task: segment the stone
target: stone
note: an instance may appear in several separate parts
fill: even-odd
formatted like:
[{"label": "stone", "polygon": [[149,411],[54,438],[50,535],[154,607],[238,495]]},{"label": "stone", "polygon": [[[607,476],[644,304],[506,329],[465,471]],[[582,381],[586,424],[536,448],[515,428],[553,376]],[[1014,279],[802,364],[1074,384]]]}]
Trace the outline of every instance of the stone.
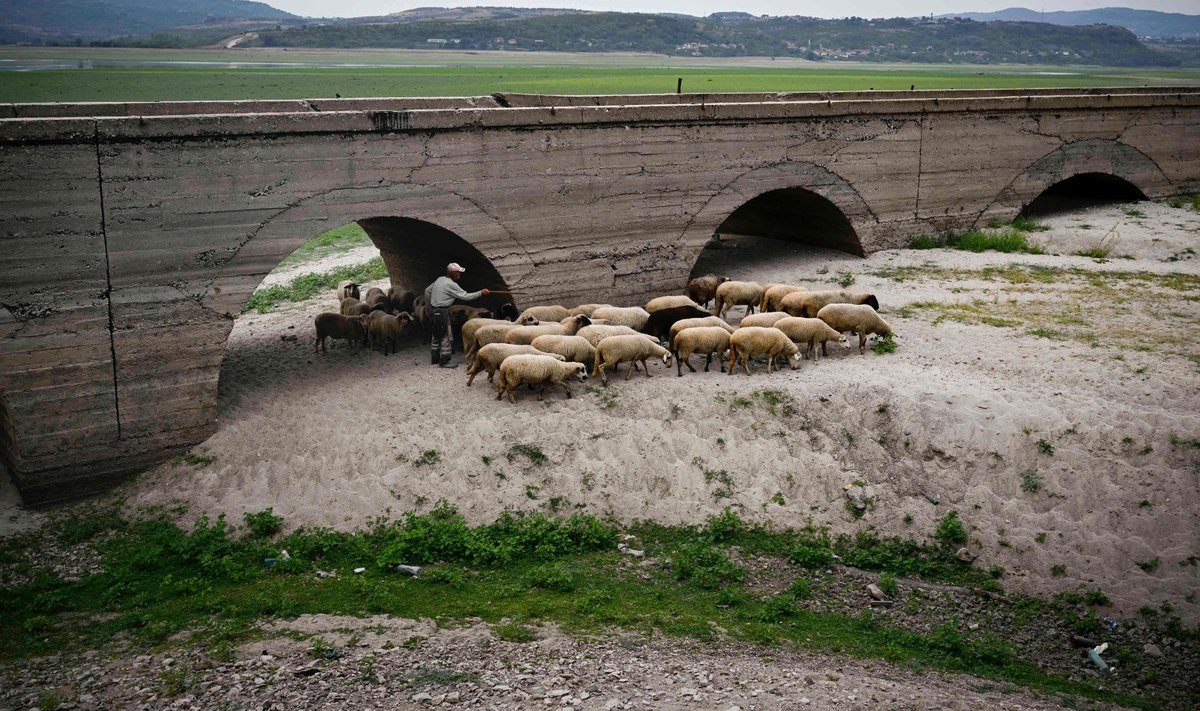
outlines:
[{"label": "stone", "polygon": [[424,692],[420,692],[415,694],[410,697],[410,701],[417,703],[429,702],[433,698],[431,694]]},{"label": "stone", "polygon": [[1153,657],[1157,657],[1161,658],[1165,655],[1158,646],[1152,643],[1145,644],[1143,649],[1146,654]]},{"label": "stone", "polygon": [[870,596],[876,600],[882,601],[888,599],[888,597],[878,585],[874,583],[867,584],[867,590]]},{"label": "stone", "polygon": [[968,563],[972,563],[977,557],[977,555],[965,547],[964,547],[957,550],[954,557],[961,562]]}]

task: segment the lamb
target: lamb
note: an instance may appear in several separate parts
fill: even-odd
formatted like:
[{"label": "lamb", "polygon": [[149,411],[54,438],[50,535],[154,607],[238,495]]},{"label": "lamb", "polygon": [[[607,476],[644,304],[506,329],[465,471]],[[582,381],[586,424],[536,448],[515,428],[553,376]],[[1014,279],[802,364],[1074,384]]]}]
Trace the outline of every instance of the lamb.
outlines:
[{"label": "lamb", "polygon": [[804,287],[785,284],[773,284],[764,287],[759,307],[760,312],[779,310],[779,302],[788,294],[808,290]]},{"label": "lamb", "polygon": [[608,306],[595,309],[592,315],[595,319],[601,319],[609,321],[612,325],[622,325],[636,330],[641,331],[650,316],[649,312],[639,307],[620,307]]},{"label": "lamb", "polygon": [[564,328],[564,335],[574,335],[582,328],[592,324],[591,318],[581,314],[567,317],[561,320],[560,323]]},{"label": "lamb", "polygon": [[474,378],[480,370],[486,370],[489,383],[493,381],[495,372],[506,358],[513,355],[550,355],[558,360],[566,360],[563,356],[546,353],[531,345],[521,345],[501,343],[493,343],[479,349],[475,359],[471,364],[467,372],[468,377],[467,386],[471,386]]},{"label": "lamb", "polygon": [[823,306],[833,303],[865,304],[877,311],[879,307],[878,301],[874,295],[866,292],[856,292],[831,290],[829,291],[814,291],[796,292],[785,296],[780,302],[779,308],[792,316],[814,318]]},{"label": "lamb", "polygon": [[346,298],[360,299],[359,285],[351,280],[342,280],[338,285],[336,293],[339,303]]},{"label": "lamb", "polygon": [[717,288],[723,283],[729,281],[729,277],[713,274],[709,274],[689,280],[686,291],[688,297],[698,304],[707,307],[708,302],[715,298]]},{"label": "lamb", "polygon": [[353,352],[357,352],[359,344],[365,342],[366,336],[366,315],[347,316],[330,312],[324,312],[315,317],[314,323],[316,334],[316,340],[314,344],[314,354],[320,346],[321,352],[327,352],[325,340],[331,338],[350,341]]},{"label": "lamb", "polygon": [[[670,364],[671,354],[668,350],[644,335],[637,335],[617,335],[604,338],[597,347],[594,361],[593,376],[598,373],[603,383],[607,386],[607,378],[603,370],[609,366],[616,366],[623,362],[635,363],[640,361],[647,377],[651,377],[646,362],[650,358],[661,357],[665,366]],[[627,370],[626,380],[628,380],[633,371],[632,367]]]},{"label": "lamb", "polygon": [[705,372],[708,372],[714,353],[721,359],[729,348],[730,340],[730,333],[721,327],[712,326],[687,328],[680,330],[672,341],[672,350],[677,366],[677,376],[682,377],[681,365],[686,364],[691,372],[696,372],[689,362],[692,354],[701,354],[706,355]]},{"label": "lamb", "polygon": [[700,305],[687,296],[681,295],[672,295],[670,296],[663,296],[652,299],[645,305],[645,310],[651,314],[664,309],[683,306],[692,306],[700,309]]},{"label": "lamb", "polygon": [[639,330],[655,337],[664,342],[669,343],[668,336],[673,325],[681,320],[697,318],[709,318],[708,312],[696,305],[692,304],[666,308],[658,310],[651,314],[643,327]]},{"label": "lamb", "polygon": [[722,319],[714,316],[707,316],[703,318],[692,318],[679,321],[672,325],[669,334],[669,342],[673,342],[676,335],[685,328],[700,327],[719,327],[730,333],[734,332],[735,328]]},{"label": "lamb", "polygon": [[587,339],[577,335],[543,335],[534,339],[531,344],[535,349],[548,353],[562,355],[567,361],[588,364],[593,362],[595,355],[595,348]]},{"label": "lamb", "polygon": [[754,307],[760,302],[763,289],[760,285],[754,282],[732,281],[726,281],[718,286],[716,292],[716,300],[713,315],[723,317],[734,305],[744,305],[747,309],[746,314],[754,313]]},{"label": "lamb", "polygon": [[348,316],[356,316],[369,314],[372,310],[370,306],[353,297],[343,298],[340,304],[340,309],[341,315]]},{"label": "lamb", "polygon": [[[484,318],[473,318],[464,323],[461,330],[461,336],[465,358],[472,358],[477,348],[475,336],[478,330],[486,326],[495,325],[511,328],[520,325],[538,325],[537,319],[532,317],[517,318],[515,323],[500,319]],[[501,312],[505,311],[502,306]],[[494,340],[490,342],[498,342]]]},{"label": "lamb", "polygon": [[781,330],[771,327],[747,327],[737,329],[730,337],[730,366],[727,373],[731,376],[740,360],[748,376],[751,375],[750,359],[754,357],[766,356],[768,360],[767,373],[772,372],[776,356],[784,355],[789,358],[791,368],[796,369],[802,360],[798,347]]},{"label": "lamb", "polygon": [[780,311],[768,311],[745,316],[739,323],[739,327],[749,327],[753,326],[762,327],[769,327],[781,319],[789,317],[788,313]]},{"label": "lamb", "polygon": [[544,305],[542,306],[536,306],[525,309],[519,316],[533,316],[539,321],[560,321],[565,318],[572,315],[568,309],[560,305]]},{"label": "lamb", "polygon": [[[512,344],[522,344],[527,345],[531,344],[533,339],[542,335],[565,335],[566,328],[560,323],[555,322],[551,323],[541,323],[535,326],[518,326],[508,331],[504,336],[504,342]],[[478,341],[478,331],[476,337]]]},{"label": "lamb", "polygon": [[893,331],[889,324],[880,317],[874,308],[869,305],[857,304],[834,303],[825,306],[817,313],[817,317],[839,332],[854,332],[858,334],[860,354],[865,355],[865,342],[868,334],[875,334],[885,337],[891,336]]},{"label": "lamb", "polygon": [[371,287],[366,293],[363,302],[367,304],[372,311],[381,310],[390,313],[391,305],[386,292],[377,287]]},{"label": "lamb", "polygon": [[367,325],[369,339],[373,347],[382,343],[383,348],[383,355],[388,356],[390,347],[391,352],[397,352],[399,342],[407,325],[413,321],[412,315],[406,312],[402,312],[397,316],[393,316],[379,312],[371,312]]},{"label": "lamb", "polygon": [[775,322],[774,327],[785,333],[797,345],[806,345],[805,359],[811,357],[816,361],[817,357],[816,345],[820,344],[820,355],[828,355],[826,345],[828,341],[839,341],[845,345],[849,345],[847,339],[839,332],[833,329],[819,318],[788,317]]},{"label": "lamb", "polygon": [[558,385],[565,390],[568,400],[573,396],[565,381],[569,378],[576,378],[584,382],[588,376],[586,366],[582,364],[561,362],[552,356],[544,355],[515,355],[505,358],[499,368],[499,376],[497,384],[498,400],[507,393],[511,403],[515,404],[514,392],[520,384],[541,385],[539,400],[543,397],[547,386]]},{"label": "lamb", "polygon": [[391,286],[387,293],[387,297],[393,311],[397,313],[406,312],[412,313],[414,309],[416,296],[415,292],[398,286]]}]

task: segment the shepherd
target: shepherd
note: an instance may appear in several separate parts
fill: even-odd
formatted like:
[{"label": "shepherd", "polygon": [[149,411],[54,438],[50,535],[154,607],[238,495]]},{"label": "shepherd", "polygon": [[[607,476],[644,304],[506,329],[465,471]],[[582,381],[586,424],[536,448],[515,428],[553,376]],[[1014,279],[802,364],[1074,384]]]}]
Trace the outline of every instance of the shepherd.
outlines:
[{"label": "shepherd", "polygon": [[453,262],[447,265],[445,275],[434,281],[424,292],[425,300],[433,312],[433,324],[431,342],[431,364],[446,368],[455,368],[458,364],[451,361],[452,357],[452,341],[453,337],[449,309],[457,301],[472,301],[490,294],[490,290],[485,288],[475,292],[467,292],[457,283],[466,269]]}]

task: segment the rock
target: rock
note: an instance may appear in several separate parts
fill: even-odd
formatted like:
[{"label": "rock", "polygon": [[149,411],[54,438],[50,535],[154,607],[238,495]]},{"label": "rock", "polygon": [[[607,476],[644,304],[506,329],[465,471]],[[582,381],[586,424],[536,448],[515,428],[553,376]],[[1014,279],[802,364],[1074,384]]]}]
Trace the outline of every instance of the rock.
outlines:
[{"label": "rock", "polygon": [[1164,656],[1164,654],[1160,648],[1156,645],[1152,643],[1147,643],[1143,649],[1147,655],[1160,658]]},{"label": "rock", "polygon": [[424,692],[420,692],[411,696],[410,701],[417,703],[421,703],[431,701],[433,697],[428,693]]},{"label": "rock", "polygon": [[840,680],[840,675],[833,672],[826,672],[825,676],[829,681],[836,682]]},{"label": "rock", "polygon": [[972,623],[968,625],[968,629],[972,631],[975,631],[979,629],[980,625],[977,623]]},{"label": "rock", "polygon": [[313,676],[321,670],[315,664],[291,670],[291,673],[296,676]]},{"label": "rock", "polygon": [[876,600],[887,600],[888,596],[884,592],[878,585],[874,583],[867,584],[867,590],[870,596]]},{"label": "rock", "polygon": [[607,701],[604,707],[606,711],[612,711],[622,705],[622,702],[618,699],[613,698]]},{"label": "rock", "polygon": [[965,563],[971,563],[976,559],[977,555],[968,549],[964,547],[958,550],[955,554],[956,559]]}]

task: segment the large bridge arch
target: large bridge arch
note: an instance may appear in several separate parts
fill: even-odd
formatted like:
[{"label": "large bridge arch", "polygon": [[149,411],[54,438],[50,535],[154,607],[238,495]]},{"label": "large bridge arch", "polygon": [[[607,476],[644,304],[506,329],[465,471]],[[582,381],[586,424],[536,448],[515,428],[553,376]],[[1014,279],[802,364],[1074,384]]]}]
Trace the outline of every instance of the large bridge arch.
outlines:
[{"label": "large bridge arch", "polygon": [[[867,248],[862,239],[863,234],[869,234],[878,221],[864,199],[849,182],[823,166],[805,162],[785,162],[748,171],[717,190],[689,222],[680,237],[681,252],[686,262],[694,264],[713,235],[725,227],[760,236],[787,239],[838,249],[862,256]],[[804,226],[791,228],[777,222],[800,214],[815,218]]]},{"label": "large bridge arch", "polygon": [[1121,194],[1132,196],[1135,189],[1142,198],[1154,192],[1153,187],[1170,185],[1170,181],[1154,160],[1139,150],[1118,140],[1087,139],[1064,144],[1040,157],[1010,181],[988,207],[983,214],[1008,219],[1017,217],[1046,192],[1056,187],[1076,181],[1082,185],[1090,184],[1104,190],[1114,190]]}]

